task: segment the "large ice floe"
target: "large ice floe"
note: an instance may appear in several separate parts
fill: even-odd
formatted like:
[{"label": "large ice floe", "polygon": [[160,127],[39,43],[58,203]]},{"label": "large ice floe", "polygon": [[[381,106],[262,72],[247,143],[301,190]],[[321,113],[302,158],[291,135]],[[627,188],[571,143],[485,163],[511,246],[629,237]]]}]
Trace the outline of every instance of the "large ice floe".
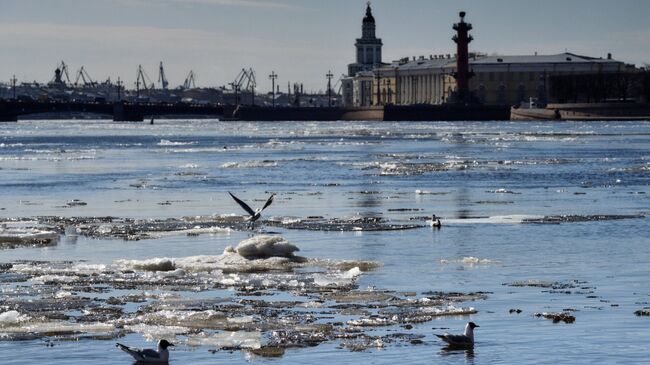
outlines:
[{"label": "large ice floe", "polygon": [[42,246],[55,245],[59,240],[59,233],[54,230],[44,227],[21,224],[2,223],[0,226],[0,248],[13,248],[21,246]]},{"label": "large ice floe", "polygon": [[227,247],[221,255],[171,258],[149,258],[141,260],[117,260],[110,264],[93,264],[82,262],[20,261],[0,265],[0,341],[35,339],[63,340],[86,338],[97,340],[113,339],[128,333],[138,333],[151,342],[164,337],[177,343],[214,350],[243,350],[259,356],[281,356],[286,348],[315,346],[324,342],[340,343],[340,348],[355,351],[392,345],[409,346],[417,334],[404,335],[386,334],[386,327],[422,323],[447,315],[469,315],[477,312],[473,307],[461,307],[462,302],[483,300],[487,295],[480,293],[401,293],[389,290],[359,289],[357,281],[365,272],[381,266],[378,262],[347,260],[341,261],[297,256],[300,249],[280,236],[259,235],[242,241],[235,247]]}]

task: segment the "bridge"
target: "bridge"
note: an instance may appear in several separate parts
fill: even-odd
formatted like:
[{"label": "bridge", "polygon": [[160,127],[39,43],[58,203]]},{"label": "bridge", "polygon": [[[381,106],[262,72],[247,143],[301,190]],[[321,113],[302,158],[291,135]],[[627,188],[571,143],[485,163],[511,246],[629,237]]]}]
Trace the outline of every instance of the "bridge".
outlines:
[{"label": "bridge", "polygon": [[213,105],[178,103],[137,103],[119,102],[113,103],[91,102],[82,102],[72,101],[68,102],[54,101],[26,101],[25,100],[0,100],[0,122],[7,121],[17,121],[19,116],[34,115],[46,113],[84,113],[104,115],[112,115],[114,121],[143,121],[145,117],[170,116],[201,116],[219,118],[224,117],[224,109],[231,109],[220,105]]}]

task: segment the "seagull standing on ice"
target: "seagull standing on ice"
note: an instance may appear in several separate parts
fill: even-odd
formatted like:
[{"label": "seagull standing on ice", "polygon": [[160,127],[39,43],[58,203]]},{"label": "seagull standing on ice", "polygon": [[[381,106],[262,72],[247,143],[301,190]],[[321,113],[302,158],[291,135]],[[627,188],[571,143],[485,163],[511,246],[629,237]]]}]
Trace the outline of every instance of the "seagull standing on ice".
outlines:
[{"label": "seagull standing on ice", "polygon": [[167,363],[169,359],[169,352],[167,348],[175,345],[163,339],[159,341],[157,350],[149,349],[142,349],[131,347],[118,343],[115,345],[125,352],[132,356],[135,360],[139,362],[152,363]]},{"label": "seagull standing on ice", "polygon": [[261,216],[262,211],[272,204],[274,197],[277,194],[272,194],[267,200],[263,207],[256,210],[254,210],[247,204],[235,196],[229,191],[230,196],[250,215],[246,220],[248,222],[254,227],[254,224]]},{"label": "seagull standing on ice", "polygon": [[442,335],[435,335],[448,344],[449,347],[470,348],[474,346],[474,335],[473,330],[478,327],[480,327],[473,322],[469,322],[465,327],[464,334],[460,335],[455,335],[446,333]]}]

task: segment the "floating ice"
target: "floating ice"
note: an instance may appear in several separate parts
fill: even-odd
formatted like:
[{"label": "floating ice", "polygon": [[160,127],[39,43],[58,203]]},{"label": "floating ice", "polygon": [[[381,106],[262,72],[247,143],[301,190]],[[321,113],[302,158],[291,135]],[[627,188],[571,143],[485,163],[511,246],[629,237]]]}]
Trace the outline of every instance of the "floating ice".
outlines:
[{"label": "floating ice", "polygon": [[9,311],[0,313],[0,328],[16,325],[29,321],[30,317],[26,315],[14,310]]},{"label": "floating ice", "polygon": [[219,349],[223,348],[240,349],[257,349],[261,348],[261,332],[256,332],[237,331],[235,332],[226,332],[214,334],[208,334],[202,333],[198,335],[193,335],[189,336],[186,342],[188,346],[207,346]]},{"label": "floating ice", "polygon": [[279,236],[273,236],[259,235],[243,241],[237,246],[236,251],[238,254],[245,258],[251,259],[277,257],[294,257],[294,252],[299,251],[298,247],[288,242],[283,238]]},{"label": "floating ice", "polygon": [[461,259],[441,259],[440,262],[442,264],[455,264],[476,265],[486,265],[490,264],[495,263],[495,261],[488,259],[483,259],[475,257],[465,257]]},{"label": "floating ice", "polygon": [[54,245],[58,243],[59,237],[59,233],[47,228],[19,227],[10,227],[2,226],[0,229],[0,248],[13,248],[21,246],[25,246],[34,245],[39,246]]},{"label": "floating ice", "polygon": [[160,142],[157,143],[158,146],[177,146],[192,145],[197,143],[195,142],[176,142],[164,139],[161,139]]}]

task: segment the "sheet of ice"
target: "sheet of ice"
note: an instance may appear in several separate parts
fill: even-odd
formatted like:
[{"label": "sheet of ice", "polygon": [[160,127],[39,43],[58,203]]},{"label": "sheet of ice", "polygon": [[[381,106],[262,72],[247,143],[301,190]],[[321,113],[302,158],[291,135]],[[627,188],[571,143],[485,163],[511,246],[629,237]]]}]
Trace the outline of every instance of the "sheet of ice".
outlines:
[{"label": "sheet of ice", "polygon": [[256,332],[237,331],[235,332],[225,332],[214,334],[207,334],[203,333],[196,335],[192,335],[188,337],[186,342],[188,346],[207,346],[217,348],[231,348],[254,349],[259,349],[261,346],[261,332]]},{"label": "sheet of ice", "polygon": [[484,258],[480,258],[469,256],[471,257],[464,257],[461,259],[440,259],[440,263],[443,264],[454,264],[475,265],[486,265],[491,264],[497,262],[492,260]]},{"label": "sheet of ice", "polygon": [[474,218],[452,219],[441,219],[441,223],[443,227],[447,225],[453,225],[488,224],[519,224],[523,223],[527,220],[536,219],[540,219],[544,218],[543,216],[533,215],[503,215],[499,216],[495,216]]}]

